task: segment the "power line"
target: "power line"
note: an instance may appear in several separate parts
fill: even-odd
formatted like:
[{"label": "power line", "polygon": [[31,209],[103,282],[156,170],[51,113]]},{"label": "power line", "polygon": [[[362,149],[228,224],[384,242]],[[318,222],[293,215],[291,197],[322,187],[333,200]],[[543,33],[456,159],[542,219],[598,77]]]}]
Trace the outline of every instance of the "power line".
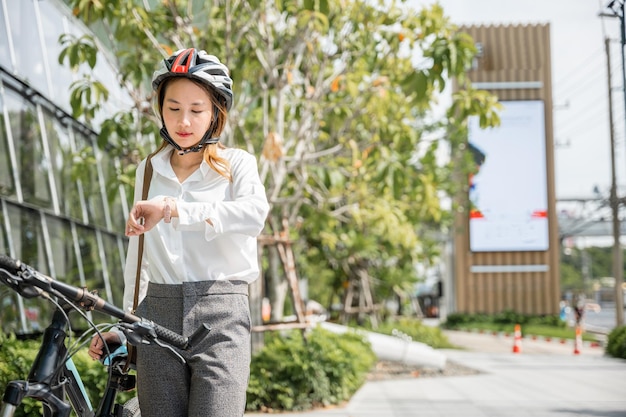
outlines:
[{"label": "power line", "polygon": [[555,80],[554,85],[554,90],[556,91],[571,86],[577,87],[582,80],[588,80],[590,77],[595,75],[595,78],[602,76],[602,72],[598,66],[598,57],[601,53],[601,48],[588,55],[583,61],[585,65],[575,65],[575,70],[570,73]]}]

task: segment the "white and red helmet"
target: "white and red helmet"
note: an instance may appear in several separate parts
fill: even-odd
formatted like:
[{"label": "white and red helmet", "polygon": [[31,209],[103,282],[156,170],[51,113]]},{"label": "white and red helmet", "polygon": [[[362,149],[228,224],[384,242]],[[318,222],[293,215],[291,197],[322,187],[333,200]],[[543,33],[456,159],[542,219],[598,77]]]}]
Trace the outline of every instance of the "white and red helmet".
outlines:
[{"label": "white and red helmet", "polygon": [[233,98],[232,85],[232,80],[228,69],[217,57],[208,54],[203,50],[198,50],[194,48],[180,49],[170,57],[162,61],[159,69],[153,73],[152,88],[156,91],[163,81],[175,77],[184,77],[198,80],[208,85],[218,94],[222,97],[227,111],[232,107]]},{"label": "white and red helmet", "polygon": [[[226,111],[230,110],[233,102],[232,81],[230,77],[228,68],[216,57],[208,54],[203,50],[198,51],[194,48],[180,50],[170,57],[163,60],[158,70],[153,74],[152,87],[156,91],[163,82],[171,78],[186,78],[199,81],[205,84],[221,98]],[[191,152],[199,152],[207,145],[219,142],[220,137],[213,137],[217,124],[217,107],[213,112],[213,122],[198,144],[186,149],[182,149],[171,136],[164,125],[159,132],[163,139],[172,145],[181,155]]]}]

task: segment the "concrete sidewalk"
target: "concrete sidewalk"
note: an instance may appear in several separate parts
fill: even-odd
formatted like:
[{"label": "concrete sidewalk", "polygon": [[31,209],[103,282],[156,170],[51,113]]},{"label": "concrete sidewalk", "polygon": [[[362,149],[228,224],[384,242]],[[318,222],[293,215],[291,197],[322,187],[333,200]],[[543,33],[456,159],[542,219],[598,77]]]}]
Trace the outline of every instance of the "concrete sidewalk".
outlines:
[{"label": "concrete sidewalk", "polygon": [[[573,344],[522,339],[522,353],[512,353],[513,337],[461,332],[446,332],[451,342],[466,349],[444,351],[449,360],[480,371],[477,375],[412,378],[367,382],[345,406],[302,413],[282,413],[282,417],[468,417],[626,417],[626,361],[605,357],[602,348],[593,348],[584,345],[580,354],[573,354]],[[261,415],[249,412],[246,416]]]}]

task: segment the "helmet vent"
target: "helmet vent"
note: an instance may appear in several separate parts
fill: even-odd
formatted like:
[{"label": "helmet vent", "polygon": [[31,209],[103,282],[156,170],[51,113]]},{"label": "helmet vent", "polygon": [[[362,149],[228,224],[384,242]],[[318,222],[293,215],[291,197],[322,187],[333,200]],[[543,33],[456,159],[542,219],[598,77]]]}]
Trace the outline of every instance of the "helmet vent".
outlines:
[{"label": "helmet vent", "polygon": [[188,73],[190,68],[196,61],[195,56],[196,53],[194,48],[190,48],[185,50],[177,56],[172,65],[170,71],[176,73]]}]

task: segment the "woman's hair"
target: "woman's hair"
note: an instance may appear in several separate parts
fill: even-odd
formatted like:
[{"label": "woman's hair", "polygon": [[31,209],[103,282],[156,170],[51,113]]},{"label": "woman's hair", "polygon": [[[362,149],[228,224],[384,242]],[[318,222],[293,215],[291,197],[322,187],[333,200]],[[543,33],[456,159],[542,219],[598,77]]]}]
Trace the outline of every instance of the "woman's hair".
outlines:
[{"label": "woman's hair", "polygon": [[[159,85],[157,92],[157,109],[162,122],[163,120],[163,114],[162,112],[166,89],[172,79],[185,78],[191,81],[205,91],[210,98],[213,108],[214,115],[213,122],[215,125],[212,137],[219,137],[222,133],[225,127],[227,119],[227,112],[225,104],[221,96],[214,91],[214,89],[205,83],[192,78],[182,77],[171,77]],[[230,170],[230,164],[228,160],[218,155],[218,149],[225,149],[226,147],[221,142],[204,145],[203,150],[203,157],[209,166],[220,175],[232,182],[232,176]],[[164,140],[159,147],[157,152],[168,146],[168,142]]]}]

